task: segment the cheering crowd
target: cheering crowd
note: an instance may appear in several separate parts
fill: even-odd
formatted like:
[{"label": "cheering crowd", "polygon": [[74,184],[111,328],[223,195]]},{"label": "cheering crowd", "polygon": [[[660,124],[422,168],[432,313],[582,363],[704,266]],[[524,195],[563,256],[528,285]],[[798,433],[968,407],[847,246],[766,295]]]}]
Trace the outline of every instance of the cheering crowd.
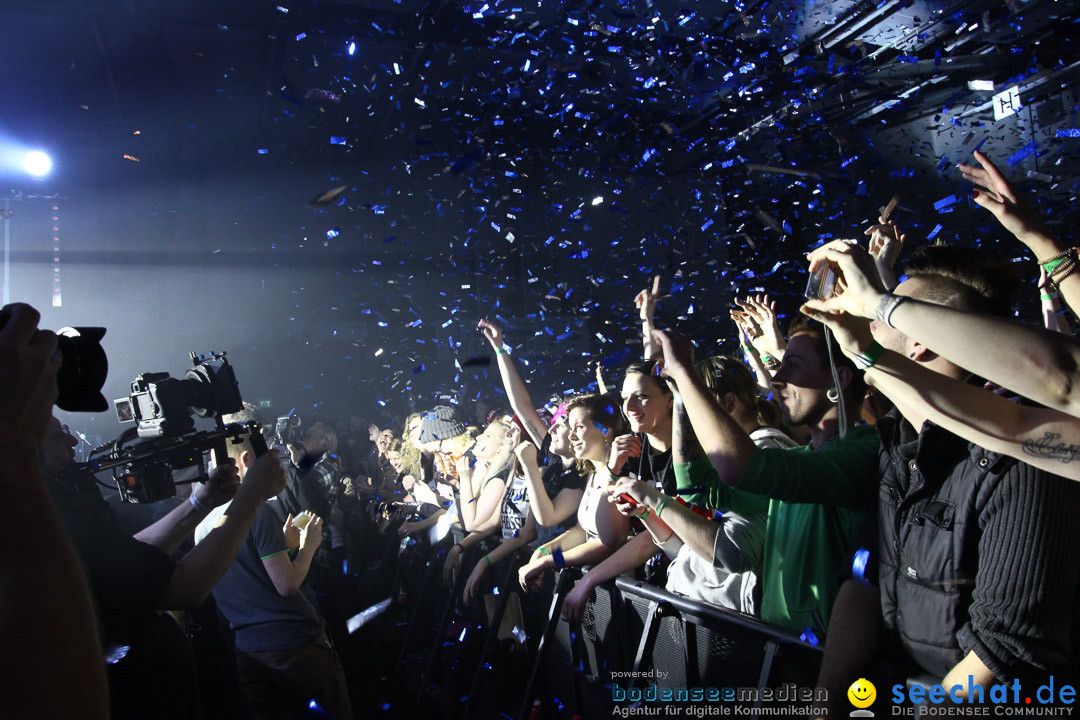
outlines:
[{"label": "cheering crowd", "polygon": [[[1,627],[14,663],[5,695],[15,717],[200,717],[197,659],[171,611],[199,609],[212,593],[245,713],[261,718],[288,718],[307,711],[348,719],[370,705],[349,677],[370,660],[351,638],[358,612],[388,596],[407,606],[402,578],[409,563],[435,563],[464,623],[482,616],[485,596],[513,594],[524,616],[512,627],[526,653],[536,633],[529,606],[555,570],[586,570],[560,603],[563,617],[579,623],[597,586],[626,573],[691,598],[824,643],[819,683],[838,699],[857,677],[887,686],[917,675],[948,687],[1018,682],[1076,684],[1080,525],[1080,349],[1063,311],[1080,309],[1079,252],[1051,234],[990,159],[976,152],[976,165],[961,167],[974,198],[1037,258],[1044,315],[1037,324],[1012,316],[1021,279],[1012,261],[956,245],[916,247],[897,269],[905,238],[886,215],[867,230],[868,244],[836,239],[810,253],[807,298],[783,333],[769,296],[746,297],[732,312],[743,353],[699,358],[688,339],[653,322],[661,287],[656,282],[634,299],[643,330],[643,357],[624,368],[619,389],[560,398],[523,380],[501,327],[481,319],[508,405],[473,423],[462,410],[442,405],[411,415],[397,428],[313,424],[258,458],[249,442],[232,444],[226,460],[168,515],[133,536],[124,532],[85,470],[72,482],[72,435],[50,414],[56,391],[55,338],[27,305],[10,306],[0,338],[3,383],[0,437],[9,449],[2,526],[10,541],[4,588]],[[225,422],[262,421],[252,406]]]}]

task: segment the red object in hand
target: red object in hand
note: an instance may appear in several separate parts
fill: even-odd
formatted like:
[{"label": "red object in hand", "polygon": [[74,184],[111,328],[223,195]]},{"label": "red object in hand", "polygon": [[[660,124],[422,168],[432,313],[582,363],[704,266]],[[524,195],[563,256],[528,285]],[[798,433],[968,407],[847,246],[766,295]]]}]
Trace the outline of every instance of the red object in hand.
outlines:
[{"label": "red object in hand", "polygon": [[619,499],[634,506],[640,505],[633,497],[632,497],[625,493],[619,494]]}]

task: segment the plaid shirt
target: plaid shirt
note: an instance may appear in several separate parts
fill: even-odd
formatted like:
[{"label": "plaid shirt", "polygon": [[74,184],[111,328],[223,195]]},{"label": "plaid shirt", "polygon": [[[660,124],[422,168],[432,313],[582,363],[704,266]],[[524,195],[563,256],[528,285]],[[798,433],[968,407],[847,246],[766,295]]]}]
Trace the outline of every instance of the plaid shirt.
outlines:
[{"label": "plaid shirt", "polygon": [[[329,511],[339,504],[343,489],[336,454],[326,453],[309,469],[305,471],[291,462],[287,464],[287,494],[297,499],[292,504],[297,507],[287,507],[288,511],[295,514],[308,509],[323,519],[322,540],[313,557],[313,562],[324,568],[329,568],[332,545]],[[306,498],[313,507],[300,507],[299,498]]]}]

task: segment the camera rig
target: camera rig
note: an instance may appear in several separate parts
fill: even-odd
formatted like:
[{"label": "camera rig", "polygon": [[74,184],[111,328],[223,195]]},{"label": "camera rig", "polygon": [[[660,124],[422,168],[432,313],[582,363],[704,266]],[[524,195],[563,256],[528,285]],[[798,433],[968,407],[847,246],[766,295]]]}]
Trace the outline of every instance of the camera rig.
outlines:
[{"label": "camera rig", "polygon": [[[173,378],[166,373],[146,373],[138,375],[131,385],[131,396],[113,401],[119,422],[136,422],[136,427],[127,429],[116,439],[93,450],[84,468],[94,473],[111,469],[122,501],[136,503],[150,503],[176,495],[176,485],[204,480],[206,476],[206,452],[214,451],[218,459],[225,459],[229,443],[238,444],[250,439],[256,457],[266,453],[266,445],[257,422],[249,421],[225,424],[224,415],[241,412],[244,408],[234,372],[224,353],[211,352],[209,357],[190,355],[193,365],[184,379]],[[216,427],[210,430],[196,431],[192,415],[215,418]]]}]

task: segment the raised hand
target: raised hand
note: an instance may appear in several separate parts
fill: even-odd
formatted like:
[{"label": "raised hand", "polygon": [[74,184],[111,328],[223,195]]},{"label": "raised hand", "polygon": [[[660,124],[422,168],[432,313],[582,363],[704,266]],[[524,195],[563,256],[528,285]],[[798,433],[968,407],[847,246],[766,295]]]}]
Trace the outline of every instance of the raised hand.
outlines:
[{"label": "raised hand", "polygon": [[523,442],[516,445],[514,449],[514,453],[523,465],[537,465],[537,448],[532,442]]},{"label": "raised hand", "polygon": [[284,490],[286,485],[286,475],[277,450],[271,450],[257,459],[248,470],[245,476],[243,487],[252,487],[255,492],[265,499],[270,499]]},{"label": "raised hand", "polygon": [[878,222],[863,233],[870,236],[869,245],[869,251],[874,260],[880,277],[885,288],[890,290],[895,287],[897,283],[894,266],[902,249],[906,235],[900,233],[899,229],[895,223],[887,220],[883,215]]},{"label": "raised hand", "polygon": [[858,317],[873,319],[882,298],[886,293],[873,259],[867,250],[851,242],[840,240],[835,240],[816,249],[809,254],[811,273],[823,263],[831,263],[836,266],[841,277],[837,284],[839,291],[828,299],[808,299],[804,307],[825,312],[842,311]]},{"label": "raised hand", "polygon": [[234,460],[228,459],[217,466],[206,481],[193,488],[197,501],[205,507],[217,507],[232,499],[236,494],[240,486],[239,473]]},{"label": "raised hand", "polygon": [[1049,236],[1049,232],[1036,213],[1026,204],[1012,185],[996,166],[982,153],[977,151],[973,154],[980,167],[961,164],[957,166],[965,178],[977,187],[972,196],[975,203],[991,212],[1003,226],[1023,243],[1029,244],[1029,235]]},{"label": "raised hand", "polygon": [[867,350],[873,340],[869,320],[840,311],[826,311],[809,306],[809,302],[801,307],[800,311],[809,318],[816,320],[829,327],[837,344],[845,355],[851,358],[861,355]]},{"label": "raised hand", "polygon": [[672,379],[677,383],[694,372],[694,349],[690,341],[678,333],[669,330],[665,331],[655,330],[652,334],[653,341],[658,344],[662,352],[662,358],[658,366],[661,376]]},{"label": "raised hand", "polygon": [[747,296],[743,301],[736,300],[736,304],[741,308],[751,330],[749,333],[751,342],[760,353],[768,355],[777,359],[781,359],[786,348],[787,344],[780,329],[774,301],[770,300],[768,295]]},{"label": "raised hand", "polygon": [[660,275],[656,275],[653,279],[651,289],[646,289],[639,292],[634,299],[635,306],[638,308],[640,319],[645,322],[651,322],[654,316],[656,303],[659,298]]},{"label": "raised hand", "polygon": [[486,319],[481,319],[477,325],[482,331],[485,337],[496,351],[501,350],[504,344],[504,336],[501,328]]},{"label": "raised hand", "polygon": [[16,303],[4,307],[0,314],[7,319],[0,333],[0,376],[4,383],[4,390],[0,394],[0,436],[6,439],[22,437],[37,445],[43,440],[52,414],[52,407],[58,397],[57,376],[60,360],[57,350],[58,337],[51,331],[36,329],[41,316],[31,305]]}]

